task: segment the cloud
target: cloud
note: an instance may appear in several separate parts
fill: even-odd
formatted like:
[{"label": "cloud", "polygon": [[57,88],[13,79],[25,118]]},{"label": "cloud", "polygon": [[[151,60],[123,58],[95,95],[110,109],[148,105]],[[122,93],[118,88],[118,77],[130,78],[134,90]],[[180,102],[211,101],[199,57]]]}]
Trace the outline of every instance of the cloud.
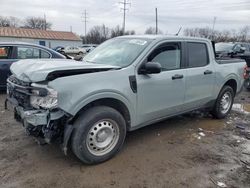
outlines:
[{"label": "cloud", "polygon": [[[184,27],[196,27],[205,26],[212,27],[213,18],[217,16],[216,25],[216,29],[237,29],[246,25],[249,24],[250,10],[250,0],[166,0],[135,0],[131,0],[131,7],[129,6],[129,11],[127,12],[126,23],[127,29],[133,29],[137,31],[137,33],[143,33],[147,27],[155,25],[155,7],[158,7],[159,19],[159,28],[165,32],[174,33],[178,30],[180,26]],[[22,19],[31,16],[38,16],[42,17],[46,14],[47,19],[53,23],[53,30],[69,30],[71,25],[75,33],[82,34],[84,30],[83,26],[82,13],[86,9],[88,13],[88,19],[87,27],[89,28],[95,25],[104,24],[109,27],[113,27],[117,25],[122,25],[122,11],[120,10],[121,6],[118,2],[120,0],[106,0],[104,1],[98,0],[29,0],[10,0],[1,2],[0,11],[2,16],[14,16]]]}]

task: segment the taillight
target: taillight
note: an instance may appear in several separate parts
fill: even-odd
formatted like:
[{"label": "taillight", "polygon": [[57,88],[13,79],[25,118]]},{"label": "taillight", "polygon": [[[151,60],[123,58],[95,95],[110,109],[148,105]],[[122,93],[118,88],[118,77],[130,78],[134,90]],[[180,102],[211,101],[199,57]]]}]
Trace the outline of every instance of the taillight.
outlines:
[{"label": "taillight", "polygon": [[248,79],[249,77],[249,75],[247,69],[248,68],[246,64],[244,67],[244,71],[243,75],[244,79]]}]

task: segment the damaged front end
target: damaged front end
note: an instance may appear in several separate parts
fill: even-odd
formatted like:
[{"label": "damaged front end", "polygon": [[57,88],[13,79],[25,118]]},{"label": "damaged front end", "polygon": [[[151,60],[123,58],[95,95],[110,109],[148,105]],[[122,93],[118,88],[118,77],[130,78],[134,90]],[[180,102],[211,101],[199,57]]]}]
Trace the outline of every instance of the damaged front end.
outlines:
[{"label": "damaged front end", "polygon": [[27,134],[35,137],[41,144],[46,143],[59,142],[63,147],[65,154],[67,150],[67,144],[74,126],[69,124],[72,117],[58,107],[57,96],[57,92],[51,88],[46,85],[40,84],[33,84],[26,82],[21,81],[13,76],[10,76],[7,81],[7,93],[6,106],[7,108],[7,103],[11,103],[14,107],[14,115],[15,119],[21,122],[25,128]]}]

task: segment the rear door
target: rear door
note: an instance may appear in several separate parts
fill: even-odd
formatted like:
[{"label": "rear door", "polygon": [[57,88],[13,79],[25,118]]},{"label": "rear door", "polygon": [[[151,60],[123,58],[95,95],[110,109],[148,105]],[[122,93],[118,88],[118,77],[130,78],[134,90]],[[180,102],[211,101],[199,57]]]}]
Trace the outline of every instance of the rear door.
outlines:
[{"label": "rear door", "polygon": [[10,74],[10,70],[9,69],[11,65],[15,60],[13,60],[13,47],[11,46],[0,46],[0,88],[1,88],[6,86],[6,82],[7,78]]},{"label": "rear door", "polygon": [[186,82],[185,105],[185,109],[191,109],[199,107],[204,105],[212,100],[212,95],[214,87],[215,79],[215,71],[213,63],[212,65],[212,61],[209,57],[208,44],[204,42],[205,43],[199,42],[187,42],[186,44],[187,62],[187,73]]}]

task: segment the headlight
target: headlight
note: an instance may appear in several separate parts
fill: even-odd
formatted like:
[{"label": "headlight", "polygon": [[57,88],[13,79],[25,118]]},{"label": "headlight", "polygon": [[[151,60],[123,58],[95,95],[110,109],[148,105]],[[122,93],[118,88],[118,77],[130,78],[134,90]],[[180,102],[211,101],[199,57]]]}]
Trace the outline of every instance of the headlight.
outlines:
[{"label": "headlight", "polygon": [[[35,108],[41,108],[39,107],[46,109],[52,109],[57,108],[58,104],[58,100],[57,98],[58,92],[53,89],[49,88],[45,88],[38,89],[38,88],[31,91],[33,92],[31,93],[35,94],[30,97],[30,101],[31,105]],[[46,94],[48,95],[45,95],[45,89],[46,89]]]}]

